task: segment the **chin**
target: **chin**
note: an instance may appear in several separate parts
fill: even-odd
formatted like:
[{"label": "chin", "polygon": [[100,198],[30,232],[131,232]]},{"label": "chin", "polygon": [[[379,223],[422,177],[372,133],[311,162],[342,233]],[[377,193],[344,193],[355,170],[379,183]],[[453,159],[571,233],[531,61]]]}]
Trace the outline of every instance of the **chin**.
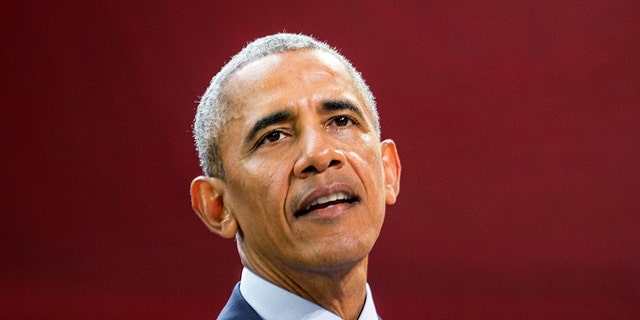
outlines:
[{"label": "chin", "polygon": [[310,254],[306,260],[305,264],[315,270],[329,272],[341,270],[350,269],[357,266],[366,259],[374,244],[365,244],[360,242],[344,244],[336,243],[334,241],[330,246],[326,246],[322,248],[318,248],[310,251]]}]

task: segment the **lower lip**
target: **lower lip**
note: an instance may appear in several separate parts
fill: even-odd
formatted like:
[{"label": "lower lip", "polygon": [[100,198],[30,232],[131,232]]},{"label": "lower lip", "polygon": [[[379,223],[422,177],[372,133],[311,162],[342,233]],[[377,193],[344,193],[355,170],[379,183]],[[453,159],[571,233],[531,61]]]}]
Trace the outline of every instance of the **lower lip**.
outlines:
[{"label": "lower lip", "polygon": [[357,204],[357,201],[352,203],[342,203],[334,205],[324,208],[314,210],[307,213],[299,216],[296,218],[326,219],[332,219],[342,215],[348,210]]}]

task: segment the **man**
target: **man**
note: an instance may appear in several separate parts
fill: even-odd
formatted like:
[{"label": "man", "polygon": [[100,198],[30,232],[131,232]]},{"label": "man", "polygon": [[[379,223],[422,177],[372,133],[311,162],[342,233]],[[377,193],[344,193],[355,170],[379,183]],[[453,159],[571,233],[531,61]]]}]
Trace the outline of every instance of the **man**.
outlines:
[{"label": "man", "polygon": [[326,44],[307,36],[294,34],[277,34],[255,40],[231,59],[212,80],[200,102],[194,123],[194,133],[204,176],[197,177],[191,184],[191,199],[194,210],[211,231],[225,238],[235,238],[243,267],[242,278],[217,319],[378,319],[367,277],[368,256],[380,232],[387,204],[394,204],[399,191],[400,165],[394,141],[380,141],[380,132],[374,98],[361,76],[344,57]]}]

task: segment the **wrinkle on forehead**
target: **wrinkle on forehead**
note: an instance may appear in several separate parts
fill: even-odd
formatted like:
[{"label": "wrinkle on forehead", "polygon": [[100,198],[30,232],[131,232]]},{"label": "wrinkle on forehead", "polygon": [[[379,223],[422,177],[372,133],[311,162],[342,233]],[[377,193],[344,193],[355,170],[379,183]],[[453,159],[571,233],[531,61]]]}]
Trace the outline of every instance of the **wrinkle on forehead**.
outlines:
[{"label": "wrinkle on forehead", "polygon": [[[329,53],[318,50],[298,50],[270,55],[251,62],[235,72],[229,79],[227,83],[227,92],[232,93],[244,92],[248,89],[247,84],[258,88],[267,89],[277,86],[279,84],[270,84],[266,81],[260,81],[273,73],[283,73],[296,74],[300,79],[292,79],[292,81],[299,80],[311,81],[318,78],[339,76],[344,79],[347,83],[351,81],[347,68],[335,57]],[[301,66],[311,66],[315,67],[314,72],[292,73]]]},{"label": "wrinkle on forehead", "polygon": [[[319,50],[297,50],[265,56],[250,63],[237,70],[228,80],[225,88],[231,107],[229,122],[242,121],[246,118],[247,112],[257,105],[275,105],[282,107],[297,105],[311,105],[312,101],[335,100],[340,96],[364,104],[356,89],[351,76],[346,66],[338,59],[329,53]],[[282,88],[288,88],[288,94],[284,95]]]}]

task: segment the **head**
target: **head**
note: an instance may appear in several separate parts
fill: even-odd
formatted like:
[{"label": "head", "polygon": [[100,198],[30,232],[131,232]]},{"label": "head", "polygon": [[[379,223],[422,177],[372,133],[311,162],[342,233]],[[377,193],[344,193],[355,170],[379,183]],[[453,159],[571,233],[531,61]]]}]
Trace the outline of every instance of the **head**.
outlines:
[{"label": "head", "polygon": [[224,179],[225,171],[221,159],[218,140],[223,133],[224,125],[228,120],[231,114],[232,107],[229,102],[226,94],[225,85],[230,76],[245,65],[263,57],[289,51],[317,49],[329,53],[334,56],[344,64],[361,98],[366,102],[366,106],[373,116],[377,134],[380,135],[380,126],[374,97],[368,86],[360,74],[345,57],[332,47],[309,36],[298,34],[281,33],[257,39],[250,43],[233,57],[212,79],[209,86],[202,97],[198,106],[193,128],[196,146],[199,156],[201,166],[205,175],[218,178]]},{"label": "head", "polygon": [[[364,263],[378,236],[384,219],[386,205],[393,204],[399,191],[400,165],[395,145],[391,140],[380,141],[378,118],[371,94],[360,76],[346,59],[325,45],[305,36],[295,35],[276,35],[257,40],[246,47],[213,80],[199,107],[196,119],[196,139],[203,139],[198,145],[206,176],[196,177],[191,186],[192,204],[196,212],[213,232],[227,238],[235,237],[243,263],[262,275],[281,272],[328,271]],[[206,153],[208,148],[215,150],[213,165],[207,168],[204,164],[212,159]]]}]

